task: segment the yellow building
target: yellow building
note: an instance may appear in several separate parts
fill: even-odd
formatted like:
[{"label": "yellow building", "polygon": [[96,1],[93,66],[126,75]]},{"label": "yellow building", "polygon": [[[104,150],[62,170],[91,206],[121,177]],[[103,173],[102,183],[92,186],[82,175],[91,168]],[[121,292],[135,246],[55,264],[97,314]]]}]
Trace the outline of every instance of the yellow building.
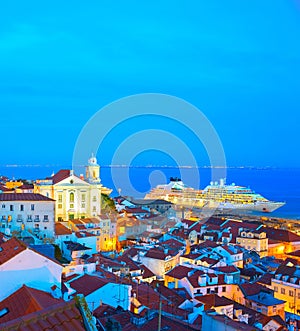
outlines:
[{"label": "yellow building", "polygon": [[300,267],[298,261],[290,258],[285,260],[282,265],[278,267],[273,278],[271,280],[271,287],[274,291],[275,298],[280,299],[285,301],[285,311],[296,314],[300,315]]},{"label": "yellow building", "polygon": [[23,185],[23,182],[19,181],[10,181],[5,183],[6,188],[11,189],[13,189],[22,185]]},{"label": "yellow building", "polygon": [[34,192],[39,193],[52,199],[56,200],[55,217],[56,221],[66,221],[76,219],[98,217],[101,213],[101,194],[102,190],[109,193],[112,191],[102,186],[100,179],[100,167],[97,163],[97,159],[93,156],[88,160],[88,164],[86,167],[86,178],[82,175],[78,176],[74,174],[73,170],[61,170],[51,177],[41,180],[37,180],[34,186]]}]

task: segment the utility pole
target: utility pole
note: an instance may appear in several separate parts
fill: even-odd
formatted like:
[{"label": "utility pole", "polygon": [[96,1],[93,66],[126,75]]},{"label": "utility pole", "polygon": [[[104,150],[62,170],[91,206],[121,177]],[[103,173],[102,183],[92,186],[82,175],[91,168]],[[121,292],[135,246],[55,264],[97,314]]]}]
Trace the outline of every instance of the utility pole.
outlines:
[{"label": "utility pole", "polygon": [[161,320],[162,306],[162,301],[160,297],[159,305],[159,309],[158,324],[158,331],[161,331]]}]

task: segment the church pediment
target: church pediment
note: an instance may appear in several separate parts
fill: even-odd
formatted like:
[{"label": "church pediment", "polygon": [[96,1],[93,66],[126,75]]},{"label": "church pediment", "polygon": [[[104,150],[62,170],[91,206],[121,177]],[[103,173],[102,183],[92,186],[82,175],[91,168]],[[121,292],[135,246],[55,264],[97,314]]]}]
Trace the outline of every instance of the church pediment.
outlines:
[{"label": "church pediment", "polygon": [[70,175],[70,176],[66,178],[55,184],[55,186],[62,186],[71,185],[86,186],[90,186],[90,184],[89,183],[74,175]]}]

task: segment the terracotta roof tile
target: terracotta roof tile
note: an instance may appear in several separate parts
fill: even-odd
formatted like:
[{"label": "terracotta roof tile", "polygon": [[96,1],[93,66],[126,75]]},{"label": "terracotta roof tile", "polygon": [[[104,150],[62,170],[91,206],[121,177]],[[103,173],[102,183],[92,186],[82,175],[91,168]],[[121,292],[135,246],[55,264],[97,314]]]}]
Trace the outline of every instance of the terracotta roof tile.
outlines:
[{"label": "terracotta roof tile", "polygon": [[165,254],[163,250],[154,248],[146,252],[145,257],[151,258],[159,260],[165,260],[165,259],[168,255],[169,254]]},{"label": "terracotta roof tile", "polygon": [[239,269],[234,266],[235,265],[232,265],[228,266],[214,267],[213,269],[220,272],[225,273],[237,273],[235,272],[239,273]]},{"label": "terracotta roof tile", "polygon": [[7,241],[2,243],[0,246],[0,265],[3,264],[26,249],[27,248],[25,244],[21,241],[14,237],[11,238],[11,239]]},{"label": "terracotta roof tile", "polygon": [[73,251],[90,250],[92,249],[81,244],[76,242],[77,243],[70,241],[64,241],[65,245],[66,245],[68,250]]},{"label": "terracotta roof tile", "polygon": [[210,308],[224,306],[233,305],[233,301],[225,297],[220,297],[219,295],[215,294],[209,294],[207,295],[199,296],[198,295],[197,300],[205,304],[205,310]]},{"label": "terracotta roof tile", "polygon": [[109,280],[105,278],[102,278],[85,274],[81,277],[74,280],[69,281],[68,284],[75,290],[76,290],[77,294],[82,294],[86,296],[100,288],[107,284]]},{"label": "terracotta roof tile", "polygon": [[166,273],[166,276],[172,277],[177,279],[181,279],[185,277],[187,277],[188,273],[194,270],[195,269],[191,268],[181,265],[179,265],[173,268],[173,269]]},{"label": "terracotta roof tile", "polygon": [[62,224],[63,223],[56,222],[55,225],[55,235],[68,235],[72,234],[72,231]]},{"label": "terracotta roof tile", "polygon": [[257,294],[262,290],[266,289],[267,288],[258,283],[243,283],[239,285],[239,286],[244,295],[244,296],[248,296]]},{"label": "terracotta roof tile", "polygon": [[300,242],[300,236],[292,232],[287,230],[277,229],[269,227],[267,227],[266,226],[265,231],[269,240],[283,242]]},{"label": "terracotta roof tile", "polygon": [[1,302],[0,303],[0,310],[6,308],[10,311],[7,314],[0,318],[0,322],[3,323],[21,317],[30,313],[38,311],[44,308],[49,307],[62,301],[62,300],[55,299],[48,293],[32,288],[23,285],[22,287]]},{"label": "terracotta roof tile", "polygon": [[150,278],[155,276],[155,274],[149,269],[144,265],[142,265],[144,264],[140,265],[140,267],[143,271],[142,278],[145,279]]},{"label": "terracotta roof tile", "polygon": [[59,171],[51,178],[53,182],[53,184],[56,184],[65,179],[69,177],[71,172],[69,171],[71,170],[63,169]]},{"label": "terracotta roof tile", "polygon": [[5,323],[0,324],[1,331],[10,331],[14,330],[25,331],[44,331],[55,330],[59,331],[63,330],[78,331],[83,331],[85,330],[82,317],[76,305],[74,300],[67,302],[60,302],[51,306],[38,311],[36,311],[24,316],[10,321]]},{"label": "terracotta roof tile", "polygon": [[36,193],[0,193],[0,201],[56,201],[43,195]]},{"label": "terracotta roof tile", "polygon": [[34,189],[34,185],[32,184],[23,184],[20,186],[16,188],[20,189]]}]

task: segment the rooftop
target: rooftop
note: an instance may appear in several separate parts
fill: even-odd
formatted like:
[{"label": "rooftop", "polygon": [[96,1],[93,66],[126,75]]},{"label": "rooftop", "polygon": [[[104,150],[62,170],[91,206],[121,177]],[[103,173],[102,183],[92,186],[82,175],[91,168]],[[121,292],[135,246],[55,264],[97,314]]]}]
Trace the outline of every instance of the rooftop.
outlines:
[{"label": "rooftop", "polygon": [[74,300],[67,302],[59,302],[59,303],[38,311],[33,312],[5,323],[1,323],[1,330],[3,331],[10,330],[31,331],[35,330],[39,331],[60,330],[85,331],[82,317],[76,305]]},{"label": "rooftop", "polygon": [[0,201],[56,201],[43,195],[35,193],[0,193]]},{"label": "rooftop", "polygon": [[77,294],[82,294],[86,296],[92,293],[105,285],[110,282],[110,281],[105,278],[101,278],[96,276],[93,276],[86,274],[74,280],[71,280],[67,283],[75,290],[76,290]]},{"label": "rooftop", "polygon": [[1,302],[0,303],[0,311],[4,309],[8,309],[8,313],[1,317],[0,318],[0,323],[7,322],[34,312],[36,312],[56,304],[63,301],[54,298],[48,293],[23,285],[22,287]]},{"label": "rooftop", "polygon": [[249,296],[247,296],[247,300],[253,301],[265,306],[272,306],[282,304],[286,303],[285,302],[285,301],[274,298],[275,297],[271,294],[266,292],[261,291],[260,293]]},{"label": "rooftop", "polygon": [[199,301],[204,304],[205,304],[205,310],[208,309],[215,307],[220,307],[224,306],[233,305],[233,302],[225,297],[216,295],[218,294],[207,294],[209,295],[198,296],[197,299]]},{"label": "rooftop", "polygon": [[3,264],[8,261],[12,258],[17,255],[21,252],[27,249],[26,245],[23,242],[14,237],[11,238],[11,239],[7,241],[2,243],[0,246],[0,265]]},{"label": "rooftop", "polygon": [[72,234],[72,231],[62,224],[63,223],[56,222],[55,225],[55,235],[68,235]]},{"label": "rooftop", "polygon": [[90,250],[91,248],[85,246],[79,243],[77,243],[70,241],[64,241],[64,242],[66,245],[68,250],[73,251],[79,251],[86,250]]}]

